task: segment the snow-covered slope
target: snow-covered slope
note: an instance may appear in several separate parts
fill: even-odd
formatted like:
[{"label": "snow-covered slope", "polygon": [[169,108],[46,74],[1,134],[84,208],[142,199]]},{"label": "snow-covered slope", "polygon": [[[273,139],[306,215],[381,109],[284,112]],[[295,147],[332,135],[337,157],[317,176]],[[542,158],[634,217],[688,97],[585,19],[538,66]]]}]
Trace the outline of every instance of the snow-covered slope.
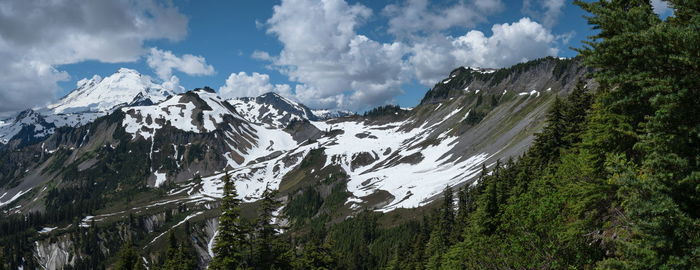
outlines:
[{"label": "snow-covered slope", "polygon": [[124,126],[127,132],[140,136],[147,139],[151,138],[157,130],[167,126],[171,126],[183,131],[196,132],[210,132],[215,130],[219,124],[224,123],[224,117],[227,116],[243,120],[233,109],[233,108],[220,98],[212,90],[202,89],[197,89],[181,95],[173,96],[158,104],[147,106],[128,107],[120,109],[126,113],[126,117],[124,121]]},{"label": "snow-covered slope", "polygon": [[[49,188],[72,191],[76,175],[95,177],[95,185],[114,187],[96,195],[111,201],[109,192],[144,192],[138,202],[119,208],[99,208],[93,216],[82,217],[86,227],[92,219],[103,228],[118,228],[117,223],[127,219],[129,214],[165,217],[164,211],[179,210],[172,220],[156,230],[151,227],[139,232],[146,235],[145,260],[153,258],[152,247],[161,245],[168,230],[180,226],[202,227],[206,218],[217,220],[216,201],[223,195],[221,179],[226,171],[232,178],[241,199],[246,203],[258,201],[266,187],[279,190],[279,199],[288,205],[311,189],[325,200],[317,215],[330,214],[331,222],[340,221],[365,209],[387,212],[402,208],[421,207],[433,202],[446,186],[458,187],[474,183],[482,165],[491,166],[499,160],[520,156],[531,144],[534,134],[541,129],[550,104],[559,96],[567,95],[580,79],[585,79],[587,70],[575,62],[565,63],[555,59],[545,59],[531,64],[498,70],[458,68],[434,86],[419,105],[409,110],[376,110],[376,113],[323,120],[329,117],[343,115],[331,111],[313,110],[275,94],[267,94],[259,97],[223,100],[210,88],[197,89],[153,102],[145,98],[149,91],[134,91],[135,96],[116,105],[114,113],[91,122],[66,116],[80,115],[86,119],[105,114],[100,108],[114,107],[106,103],[91,103],[73,99],[53,108],[68,111],[78,108],[93,110],[89,118],[86,112],[42,115],[42,110],[29,111],[0,123],[0,135],[12,133],[24,135],[55,133],[39,143],[25,146],[17,151],[7,151],[0,169],[0,195],[0,210],[23,213],[42,208]],[[96,86],[107,79],[83,81],[84,87],[100,92],[112,88]],[[212,224],[206,237],[197,241],[209,245],[217,227]],[[66,235],[71,231],[60,227],[44,235]],[[51,125],[65,125],[86,125],[73,129],[59,129]],[[95,97],[91,93],[77,91],[72,97]],[[37,123],[46,123],[32,131],[24,129]],[[35,252],[37,258],[49,256],[45,251]],[[74,168],[75,173],[50,168]],[[50,229],[62,224],[45,224]],[[205,261],[209,259],[204,245]],[[124,78],[138,78],[127,74]],[[121,104],[139,105],[119,107]]]},{"label": "snow-covered slope", "polygon": [[36,138],[40,138],[52,133],[55,126],[47,121],[44,117],[33,110],[29,109],[21,112],[13,119],[8,119],[4,121],[0,121],[0,143],[5,144],[13,137],[17,135],[24,130],[26,132],[33,132],[33,134],[28,137]]},{"label": "snow-covered slope", "polygon": [[[225,160],[224,167],[233,168],[239,167],[243,164],[278,151],[287,151],[297,146],[297,142],[287,133],[280,129],[249,122],[236,111],[233,106],[221,98],[210,88],[201,88],[178,95],[173,96],[160,103],[148,106],[126,107],[121,109],[125,114],[122,124],[126,132],[131,134],[134,140],[141,139],[150,140],[152,143],[150,156],[157,152],[167,151],[161,148],[174,149],[187,149],[192,141],[184,141],[181,146],[174,142],[172,145],[155,145],[156,136],[175,137],[182,133],[202,134],[200,140],[206,141],[208,149],[217,149]],[[156,177],[156,186],[175,176],[178,172],[167,172],[154,168],[153,172]],[[182,156],[176,152],[172,157],[180,170]],[[211,169],[223,169],[210,165]]]},{"label": "snow-covered slope", "polygon": [[236,111],[249,121],[253,123],[259,123],[267,125],[268,127],[283,128],[287,126],[291,121],[300,120],[316,120],[315,116],[310,109],[303,105],[271,92],[257,97],[247,97],[230,99],[228,102],[235,107]]},{"label": "snow-covered slope", "polygon": [[318,119],[321,120],[325,120],[335,118],[344,117],[354,115],[353,111],[339,110],[317,109],[313,110],[312,111],[313,115]]},{"label": "snow-covered slope", "polygon": [[256,97],[247,97],[230,99],[228,102],[235,107],[238,112],[249,121],[253,123],[262,123],[269,127],[282,128],[286,127],[290,122],[299,120],[316,121],[352,115],[353,113],[348,111],[330,110],[313,110],[300,103],[293,101],[278,94],[270,92]]},{"label": "snow-covered slope", "polygon": [[45,107],[25,111],[19,114],[13,119],[9,119],[0,124],[0,143],[5,144],[24,130],[31,133],[33,129],[34,134],[24,134],[25,139],[31,138],[40,139],[52,134],[55,128],[66,126],[82,126],[123,106],[138,105],[147,105],[160,102],[173,95],[171,91],[164,89],[158,84],[154,83],[149,76],[145,76],[132,69],[121,68],[115,73],[103,79],[96,75],[89,79],[80,80],[77,84],[77,88],[67,95],[56,102]]},{"label": "snow-covered slope", "polygon": [[77,84],[77,88],[56,103],[47,106],[48,109],[55,113],[98,112],[109,112],[118,107],[127,105],[135,101],[148,99],[155,103],[162,101],[173,94],[172,92],[164,89],[160,85],[153,82],[149,76],[145,76],[132,69],[121,68],[114,74],[104,79],[96,75],[93,78],[80,80]]}]

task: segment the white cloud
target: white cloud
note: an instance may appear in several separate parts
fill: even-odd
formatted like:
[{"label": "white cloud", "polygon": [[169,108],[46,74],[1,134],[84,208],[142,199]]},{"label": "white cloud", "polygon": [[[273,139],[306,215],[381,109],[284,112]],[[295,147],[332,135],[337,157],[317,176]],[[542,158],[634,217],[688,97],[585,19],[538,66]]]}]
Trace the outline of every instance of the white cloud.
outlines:
[{"label": "white cloud", "polygon": [[401,91],[399,87],[402,81],[402,57],[407,49],[400,43],[381,43],[356,33],[356,28],[366,19],[372,15],[372,10],[360,4],[350,5],[342,0],[284,0],[281,4],[274,7],[274,15],[267,21],[268,33],[275,35],[284,46],[278,57],[274,57],[273,65],[292,80],[303,85],[297,87],[297,98],[308,105],[318,107],[347,107],[358,108],[384,103],[383,100],[366,100],[364,96],[394,96]]},{"label": "white cloud", "polygon": [[287,97],[291,96],[291,87],[286,84],[271,84],[269,75],[255,72],[249,75],[245,72],[241,72],[237,73],[232,73],[227,79],[225,85],[219,88],[219,95],[225,98],[244,97],[254,97],[270,92],[275,92]]},{"label": "white cloud", "polygon": [[252,53],[251,57],[254,59],[266,61],[271,61],[275,60],[273,58],[268,52],[256,50]]},{"label": "white cloud", "polygon": [[448,29],[454,27],[473,27],[478,22],[484,21],[486,15],[500,11],[503,6],[500,0],[486,0],[458,1],[453,5],[442,8],[434,8],[429,5],[429,0],[409,0],[402,4],[394,4],[386,6],[383,11],[384,15],[390,17],[388,32],[400,38],[412,36],[417,33],[431,33]]},{"label": "white cloud", "polygon": [[183,39],[187,32],[187,18],[172,5],[154,0],[134,1],[91,1],[69,0],[41,1],[9,0],[0,2],[0,55],[0,80],[3,84],[0,88],[0,97],[4,98],[0,106],[0,112],[24,109],[30,106],[42,105],[54,98],[59,88],[56,82],[69,79],[69,75],[56,69],[61,65],[77,63],[88,60],[112,63],[137,61],[146,51],[142,46],[145,40],[164,39],[175,41]]},{"label": "white cloud", "polygon": [[184,87],[180,85],[180,81],[178,77],[173,75],[169,79],[169,80],[164,81],[161,85],[164,89],[169,90],[175,93],[180,93],[184,92],[185,88]]},{"label": "white cloud", "polygon": [[[528,15],[532,16],[540,20],[545,27],[550,28],[556,24],[562,12],[562,9],[565,5],[565,0],[523,0],[523,12]],[[537,2],[534,4],[531,2],[533,1]]]},{"label": "white cloud", "polygon": [[557,38],[544,26],[528,18],[524,18],[511,24],[493,24],[491,37],[482,32],[473,30],[455,38],[439,31],[457,27],[464,28],[482,18],[486,14],[502,10],[502,2],[493,0],[462,1],[448,8],[433,10],[424,0],[413,0],[403,4],[386,6],[383,11],[384,15],[390,16],[388,31],[396,36],[397,40],[389,43],[373,40],[357,32],[357,28],[372,15],[372,11],[361,4],[349,4],[342,0],[283,0],[281,4],[274,7],[273,15],[266,23],[268,33],[277,37],[284,47],[277,56],[255,51],[252,58],[270,61],[273,67],[297,84],[293,92],[296,99],[312,107],[341,108],[359,110],[391,102],[402,93],[401,85],[415,79],[430,87],[438,80],[445,77],[449,71],[459,66],[501,67],[544,56],[557,54],[556,46]]},{"label": "white cloud", "polygon": [[549,55],[557,55],[558,50],[555,46],[556,37],[545,27],[527,18],[522,18],[518,22],[492,25],[492,36],[486,36],[483,32],[475,30],[470,31],[463,36],[455,37],[438,35],[427,37],[417,42],[412,48],[412,54],[409,59],[410,64],[420,82],[425,85],[432,85],[438,80],[444,78],[448,71],[459,66],[494,67],[503,67]]},{"label": "white cloud", "polygon": [[207,64],[205,58],[201,56],[197,56],[189,54],[185,54],[180,57],[176,56],[170,51],[165,51],[155,48],[151,48],[146,60],[149,67],[151,67],[162,80],[167,80],[171,77],[173,70],[177,70],[189,75],[211,75],[215,73],[214,68],[210,65]]}]

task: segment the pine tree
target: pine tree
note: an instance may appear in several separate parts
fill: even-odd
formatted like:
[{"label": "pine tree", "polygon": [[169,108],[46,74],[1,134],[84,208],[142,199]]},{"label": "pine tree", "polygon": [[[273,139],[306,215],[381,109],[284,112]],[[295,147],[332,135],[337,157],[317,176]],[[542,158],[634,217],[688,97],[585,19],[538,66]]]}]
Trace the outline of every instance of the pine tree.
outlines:
[{"label": "pine tree", "polygon": [[192,250],[189,248],[189,244],[187,241],[181,242],[178,241],[173,231],[170,231],[168,239],[168,246],[166,252],[166,256],[165,261],[162,268],[164,270],[178,270],[195,269],[197,266]]},{"label": "pine tree", "polygon": [[493,174],[491,175],[484,176],[482,185],[483,191],[479,198],[477,211],[477,217],[475,218],[478,229],[482,234],[489,235],[495,232],[498,223],[499,205],[499,192],[498,188],[499,184],[498,173],[500,164],[497,162],[494,167]]},{"label": "pine tree", "polygon": [[566,125],[564,115],[565,105],[559,97],[557,96],[547,115],[546,125],[536,138],[532,147],[532,153],[541,166],[543,166],[559,158],[561,147],[564,146],[564,136],[566,129]]},{"label": "pine tree", "polygon": [[441,240],[445,247],[451,245],[455,220],[454,207],[453,189],[448,185],[443,192],[443,204],[441,210],[440,224],[438,229],[441,235]]},{"label": "pine tree", "polygon": [[301,256],[292,262],[292,268],[302,270],[310,269],[317,270],[330,270],[339,268],[337,262],[332,253],[331,243],[327,241],[321,245],[319,245],[313,241],[311,241],[304,246]]},{"label": "pine tree", "polygon": [[272,222],[272,218],[280,218],[274,216],[275,212],[281,207],[281,203],[276,198],[277,191],[271,190],[268,185],[263,193],[261,201],[261,212],[256,223],[255,230],[255,239],[253,245],[254,249],[253,254],[253,266],[257,269],[279,269],[286,268],[289,262],[284,256],[286,249],[285,245],[278,233],[280,229],[278,225]]},{"label": "pine tree", "polygon": [[700,264],[698,256],[700,241],[700,210],[696,207],[700,202],[697,190],[700,186],[700,122],[699,118],[700,86],[697,77],[700,64],[698,57],[700,15],[697,1],[669,0],[675,14],[663,21],[654,13],[649,1],[614,1],[576,2],[593,15],[587,19],[600,32],[588,43],[590,47],[582,51],[588,63],[599,70],[595,75],[605,90],[595,105],[601,112],[592,117],[591,145],[603,149],[595,153],[597,164],[606,164],[608,181],[619,186],[617,197],[623,207],[616,226],[612,227],[618,237],[610,240],[616,244],[615,256],[605,261],[601,266],[609,268],[644,269],[690,269]]},{"label": "pine tree", "polygon": [[172,270],[177,268],[180,263],[177,259],[178,253],[178,246],[177,239],[173,231],[171,230],[168,235],[168,245],[166,249],[165,260],[164,264],[163,269]]},{"label": "pine tree", "polygon": [[137,252],[134,248],[132,242],[127,241],[123,245],[117,255],[117,260],[114,269],[117,270],[131,270],[135,269],[135,265],[140,264],[140,260],[139,256]]},{"label": "pine tree", "polygon": [[457,228],[457,234],[461,236],[461,231],[465,228],[468,221],[468,216],[470,212],[468,207],[469,203],[468,193],[469,185],[461,188],[458,194],[458,209],[457,214],[455,219],[455,223]]},{"label": "pine tree", "polygon": [[566,105],[562,114],[563,120],[566,127],[566,134],[563,139],[566,146],[572,146],[581,142],[581,135],[585,128],[586,117],[591,109],[593,98],[592,94],[588,92],[584,81],[582,80],[577,82],[576,86],[566,99]]},{"label": "pine tree", "polygon": [[243,268],[244,262],[244,251],[246,246],[246,242],[243,230],[241,228],[240,206],[241,200],[237,198],[238,196],[235,185],[227,172],[222,180],[224,184],[223,197],[221,200],[221,215],[219,219],[219,225],[218,232],[213,250],[215,255],[209,266],[210,269],[238,269]]}]

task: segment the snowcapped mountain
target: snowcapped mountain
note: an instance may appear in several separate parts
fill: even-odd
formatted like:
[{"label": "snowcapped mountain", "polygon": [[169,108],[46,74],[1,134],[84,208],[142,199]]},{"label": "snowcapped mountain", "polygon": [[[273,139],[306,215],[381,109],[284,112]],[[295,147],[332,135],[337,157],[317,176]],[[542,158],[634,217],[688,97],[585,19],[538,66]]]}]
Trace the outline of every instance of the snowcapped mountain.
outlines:
[{"label": "snowcapped mountain", "polygon": [[[493,166],[497,161],[520,156],[532,143],[535,133],[541,130],[547,111],[557,96],[567,95],[578,81],[585,78],[588,70],[574,60],[547,58],[508,68],[493,70],[458,67],[430,90],[416,107],[398,112],[390,107],[376,110],[372,114],[344,117],[346,112],[315,110],[273,93],[251,98],[224,100],[208,87],[169,96],[130,71],[121,69],[113,78],[85,80],[76,91],[46,110],[29,111],[0,124],[0,134],[41,135],[12,151],[0,147],[0,208],[9,213],[22,213],[50,206],[49,192],[79,193],[75,183],[87,183],[98,200],[115,200],[111,206],[80,214],[86,227],[92,219],[103,228],[116,228],[132,215],[147,221],[143,228],[134,228],[147,237],[143,248],[145,260],[152,259],[153,247],[162,244],[166,231],[190,221],[200,261],[205,265],[211,257],[209,251],[216,228],[216,204],[222,193],[222,176],[229,174],[245,207],[254,207],[266,188],[276,189],[285,206],[305,204],[304,198],[319,198],[321,203],[302,218],[309,219],[324,215],[332,222],[341,221],[365,209],[383,212],[429,205],[446,186],[457,187],[474,183],[482,165]],[[93,118],[71,128],[57,128],[63,116],[85,115],[87,110]],[[70,252],[70,240],[61,240],[61,247],[50,247],[55,242],[37,240],[37,245],[58,252]],[[125,85],[136,86],[126,95],[107,97],[100,103],[100,96]],[[35,256],[55,265],[71,264],[66,260],[48,257],[42,249]],[[178,211],[174,221],[165,221],[166,211]],[[127,204],[116,199],[133,195],[139,199]],[[66,228],[50,231],[54,236],[70,233]],[[41,115],[50,109],[53,114]]]},{"label": "snowcapped mountain", "polygon": [[148,99],[153,103],[159,102],[174,94],[171,91],[163,89],[161,85],[154,83],[149,76],[145,76],[132,69],[122,68],[115,73],[105,78],[96,75],[89,79],[80,80],[77,84],[77,88],[55,103],[47,106],[46,108],[56,114],[65,113],[94,112],[109,112],[118,107],[128,105],[134,102],[143,102]]},{"label": "snowcapped mountain", "polygon": [[325,120],[334,118],[338,118],[342,117],[351,116],[355,114],[354,112],[345,110],[336,110],[318,109],[314,109],[316,110],[312,110],[313,115],[318,119],[321,120]]},{"label": "snowcapped mountain", "polygon": [[298,120],[316,120],[315,116],[309,108],[301,104],[295,102],[283,97],[278,94],[270,92],[256,97],[244,97],[231,99],[227,101],[247,120],[253,123],[259,123],[264,124],[270,127],[283,128],[287,126],[291,121]]},{"label": "snowcapped mountain", "polygon": [[276,93],[271,92],[255,97],[246,97],[230,99],[228,102],[235,107],[238,112],[249,121],[255,123],[261,123],[270,127],[283,128],[293,121],[298,120],[316,121],[352,115],[354,114],[348,111],[332,110],[313,110],[302,104],[295,102]]},{"label": "snowcapped mountain", "polygon": [[54,125],[46,120],[43,116],[30,109],[20,112],[14,119],[10,119],[0,122],[0,143],[4,144],[8,142],[9,139],[17,135],[23,135],[31,139],[44,137],[49,134],[53,133]]},{"label": "snowcapped mountain", "polygon": [[[159,186],[164,182],[165,177],[176,178],[188,178],[193,176],[192,169],[183,170],[189,166],[182,156],[177,156],[180,148],[185,153],[192,148],[193,141],[197,141],[207,148],[212,154],[212,158],[219,161],[210,160],[210,165],[218,164],[209,168],[198,168],[199,173],[208,174],[221,169],[238,167],[245,163],[270,154],[277,151],[286,151],[296,147],[297,143],[291,135],[279,129],[267,127],[259,123],[253,123],[249,122],[237,112],[233,106],[218,96],[213,89],[206,87],[197,89],[173,96],[160,103],[148,106],[125,107],[120,110],[125,114],[121,125],[127,133],[132,134],[132,140],[144,139],[151,142],[149,159],[175,159],[175,168],[154,167],[152,171],[156,177],[154,185]],[[172,141],[168,144],[160,144],[155,142],[166,138]],[[177,150],[171,155],[162,156],[161,153],[167,153],[172,149]],[[181,136],[187,137],[182,139],[172,140]],[[205,156],[203,160],[209,159]],[[164,162],[154,162],[159,164]]]},{"label": "snowcapped mountain", "polygon": [[154,83],[149,76],[145,76],[132,69],[121,68],[115,73],[105,78],[96,75],[89,79],[80,80],[77,84],[77,88],[56,102],[45,107],[25,111],[19,114],[13,119],[0,124],[0,143],[5,144],[24,130],[22,143],[26,143],[43,138],[53,133],[55,128],[66,126],[72,127],[85,125],[100,117],[105,115],[120,107],[127,106],[149,105],[160,102],[175,94],[161,87],[161,85]]}]

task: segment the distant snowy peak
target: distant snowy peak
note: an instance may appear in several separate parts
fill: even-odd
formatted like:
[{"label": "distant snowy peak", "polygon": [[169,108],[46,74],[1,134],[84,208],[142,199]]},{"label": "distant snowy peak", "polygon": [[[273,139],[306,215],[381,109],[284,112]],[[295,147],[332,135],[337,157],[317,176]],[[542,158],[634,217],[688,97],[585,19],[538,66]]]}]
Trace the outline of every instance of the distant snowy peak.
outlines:
[{"label": "distant snowy peak", "polygon": [[264,124],[269,127],[282,128],[286,127],[291,121],[302,120],[316,121],[352,115],[353,113],[348,111],[328,110],[313,110],[301,104],[284,97],[276,93],[271,92],[255,97],[246,97],[231,99],[227,101],[235,107],[237,112],[251,122]]},{"label": "distant snowy peak", "polygon": [[[144,106],[126,107],[121,109],[126,115],[123,124],[127,132],[134,134],[135,137],[142,137],[146,139],[152,138],[156,132],[166,126],[170,126],[183,131],[199,133],[211,132],[217,129],[220,124],[225,123],[226,118],[236,120],[240,123],[245,122],[244,118],[237,114],[232,106],[222,99],[210,88],[199,88],[179,95],[175,95],[157,104]],[[245,128],[251,129],[247,125]]]},{"label": "distant snowy peak", "polygon": [[312,111],[306,106],[290,100],[275,93],[268,93],[255,97],[246,97],[227,100],[240,115],[250,122],[263,124],[269,127],[276,128],[285,128],[290,122],[298,120],[317,120]]},{"label": "distant snowy peak", "polygon": [[355,113],[351,111],[341,110],[328,110],[321,109],[317,110],[312,110],[313,115],[320,120],[324,120],[329,119],[350,116],[354,115]]},{"label": "distant snowy peak", "polygon": [[125,68],[121,68],[115,73],[105,78],[96,75],[89,79],[80,80],[77,84],[77,88],[54,104],[47,106],[47,109],[54,113],[102,112],[109,112],[119,107],[135,104],[151,104],[160,102],[173,95],[171,91],[166,90],[160,85],[153,82],[149,76],[145,76],[134,70]]},{"label": "distant snowy peak", "polygon": [[174,95],[172,91],[166,90],[159,84],[153,82],[149,76],[145,76],[134,70],[121,67],[116,73],[104,78],[98,75],[80,80],[76,83],[77,88],[55,103],[45,107],[21,112],[13,119],[8,119],[0,123],[0,144],[5,144],[16,137],[21,139],[25,143],[40,139],[52,134],[57,127],[70,126],[82,126],[123,106],[139,106],[150,105],[161,102]]},{"label": "distant snowy peak", "polygon": [[29,141],[42,138],[53,133],[54,125],[46,120],[43,116],[33,110],[29,109],[19,113],[14,119],[8,119],[4,121],[0,121],[0,143],[5,144],[18,134],[25,133],[26,137]]}]

